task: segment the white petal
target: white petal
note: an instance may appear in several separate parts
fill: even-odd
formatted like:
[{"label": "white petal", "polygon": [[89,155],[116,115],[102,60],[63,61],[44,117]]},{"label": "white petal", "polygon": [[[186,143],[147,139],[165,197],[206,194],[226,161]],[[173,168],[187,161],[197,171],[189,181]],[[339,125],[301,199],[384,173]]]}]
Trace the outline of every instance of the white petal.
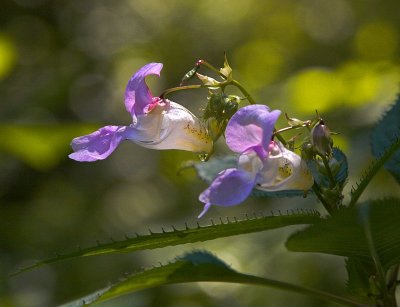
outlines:
[{"label": "white petal", "polygon": [[167,101],[166,105],[158,105],[148,113],[137,117],[137,121],[132,127],[134,131],[129,137],[130,140],[144,147],[155,149],[174,149],[185,150],[202,153],[207,153],[211,152],[213,144],[207,130],[202,124],[199,119],[188,110],[182,106],[171,101]]},{"label": "white petal", "polygon": [[301,158],[300,156],[285,148],[282,144],[275,142],[276,144],[264,162],[264,167],[258,174],[257,184],[256,188],[261,190],[270,191],[293,190],[303,190],[305,191],[311,188],[313,184],[313,178],[305,162]]},{"label": "white petal", "polygon": [[238,163],[238,168],[246,171],[256,176],[259,171],[263,168],[263,163],[262,161],[256,153],[255,151],[251,150],[249,151],[244,153],[239,156]]}]

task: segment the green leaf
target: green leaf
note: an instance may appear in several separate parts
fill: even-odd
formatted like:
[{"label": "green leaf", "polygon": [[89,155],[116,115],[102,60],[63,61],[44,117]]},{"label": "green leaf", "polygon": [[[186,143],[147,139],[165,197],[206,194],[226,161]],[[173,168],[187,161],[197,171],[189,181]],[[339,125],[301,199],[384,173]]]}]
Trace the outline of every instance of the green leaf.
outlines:
[{"label": "green leaf", "polygon": [[348,208],[344,208],[334,215],[323,220],[291,236],[286,243],[287,248],[292,251],[307,252],[316,252],[336,255],[348,257],[355,257],[367,262],[371,262],[373,257],[370,246],[365,233],[366,226],[369,229],[374,249],[383,267],[387,269],[392,265],[400,263],[400,224],[398,221],[400,214],[400,201],[397,199],[386,199],[382,200],[372,201],[356,207]]},{"label": "green leaf", "polygon": [[204,226],[197,225],[197,227],[190,228],[186,225],[185,229],[179,230],[172,226],[172,230],[168,231],[163,230],[160,234],[151,232],[147,235],[138,235],[133,238],[129,238],[119,241],[114,241],[107,243],[100,243],[96,246],[78,250],[70,253],[58,255],[55,257],[40,261],[17,272],[13,275],[47,264],[57,262],[62,260],[106,254],[111,254],[131,252],[142,250],[146,250],[197,242],[201,242],[214,239],[231,236],[257,232],[293,225],[312,224],[320,221],[320,214],[316,211],[299,211],[296,213],[292,212],[285,215],[277,215],[262,217],[247,218],[243,220],[237,220],[236,218],[232,221],[227,218],[225,224],[221,218],[220,223],[216,224],[211,220],[212,225]]},{"label": "green leaf", "polygon": [[200,178],[208,183],[211,183],[217,175],[220,172],[226,169],[233,168],[237,167],[237,161],[238,157],[235,155],[228,156],[217,156],[210,159],[209,161],[205,162],[193,163],[192,166],[196,169],[197,173]]},{"label": "green leaf", "polygon": [[335,147],[332,152],[333,159],[335,160],[332,167],[332,171],[336,181],[343,185],[346,181],[348,176],[348,166],[347,159],[345,155],[340,149]]},{"label": "green leaf", "polygon": [[367,171],[365,172],[360,181],[355,188],[352,189],[351,194],[351,200],[349,204],[350,207],[354,206],[357,202],[359,198],[369,183],[384,164],[391,159],[394,154],[400,149],[400,139],[396,140],[381,156],[378,160],[374,161]]},{"label": "green leaf", "polygon": [[[211,183],[218,174],[220,172],[226,169],[231,168],[237,168],[237,155],[231,155],[229,156],[218,156],[213,158],[206,162],[193,163],[191,166],[195,168],[197,172],[199,177],[208,183]],[[298,190],[289,190],[270,192],[253,189],[251,195],[258,197],[273,197],[275,198],[304,196],[304,191]]]},{"label": "green leaf", "polygon": [[[329,162],[330,166],[332,172],[336,182],[343,186],[347,179],[348,175],[348,166],[347,159],[344,153],[340,149],[335,147],[332,151],[332,157]],[[330,180],[325,168],[323,165],[322,161],[308,160],[307,164],[312,173],[315,180],[319,186],[329,188],[330,186]]]},{"label": "green leaf", "polygon": [[[400,136],[400,95],[398,95],[396,100],[394,104],[391,109],[387,112],[376,126],[373,132],[371,141],[373,154],[376,158],[380,158],[385,152],[394,143],[399,140]],[[389,170],[400,184],[400,149],[398,149],[385,164],[385,168]]]},{"label": "green leaf", "polygon": [[365,297],[372,296],[369,278],[375,274],[374,265],[370,262],[361,261],[359,258],[352,257],[350,258],[346,259],[346,268],[348,275],[348,279],[346,285],[349,292],[357,295]]},{"label": "green leaf", "polygon": [[62,305],[59,307],[79,307],[91,304],[100,298],[100,296],[109,290],[110,290],[111,286],[112,285],[110,285],[106,287],[88,295],[84,297],[82,297],[74,301]]},{"label": "green leaf", "polygon": [[[168,264],[143,271],[126,277],[121,281],[92,295],[71,303],[65,307],[80,306],[84,305],[84,300],[88,303],[94,303],[106,301],[114,298],[141,290],[153,287],[171,284],[194,282],[222,282],[248,284],[269,287],[296,292],[302,294],[316,297],[323,300],[332,301],[341,304],[351,306],[365,306],[358,302],[348,298],[313,289],[303,287],[278,281],[240,273],[235,271],[222,261],[208,252],[202,251],[194,251],[176,259]],[[88,298],[92,300],[87,302]]]}]

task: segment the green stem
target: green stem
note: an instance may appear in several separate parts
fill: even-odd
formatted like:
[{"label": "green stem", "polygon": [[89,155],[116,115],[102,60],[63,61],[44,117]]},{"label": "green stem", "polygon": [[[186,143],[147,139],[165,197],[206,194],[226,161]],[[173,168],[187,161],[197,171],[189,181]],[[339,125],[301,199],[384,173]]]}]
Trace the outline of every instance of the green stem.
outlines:
[{"label": "green stem", "polygon": [[336,183],[335,179],[333,175],[330,167],[329,162],[325,155],[320,155],[320,156],[322,160],[328,175],[329,180],[331,185],[331,188],[335,187]]},{"label": "green stem", "polygon": [[287,143],[280,134],[280,133],[291,130],[296,129],[302,128],[304,127],[308,127],[307,124],[303,124],[305,125],[292,126],[283,128],[278,130],[274,130],[274,131],[273,135],[277,137],[282,144],[286,145]]},{"label": "green stem", "polygon": [[275,135],[277,139],[285,146],[287,145],[287,143],[285,139],[278,133],[279,134],[275,134],[276,132],[275,128],[274,131],[274,137]]},{"label": "green stem", "polygon": [[[250,104],[256,104],[255,100],[252,97],[247,91],[239,82],[235,80],[230,80],[232,81],[228,81],[225,85],[229,85],[230,84],[236,86],[243,94]],[[213,71],[220,76],[225,80],[227,80],[226,76],[219,71],[221,70],[219,70],[212,65],[206,61],[202,60],[199,60],[198,63],[208,68]]]},{"label": "green stem", "polygon": [[331,216],[334,213],[329,203],[325,200],[323,196],[320,192],[320,188],[318,184],[315,181],[314,184],[312,187],[313,190],[317,197],[323,205],[324,207]]},{"label": "green stem", "polygon": [[292,130],[301,128],[306,127],[308,127],[305,124],[303,125],[299,125],[286,127],[275,131],[274,134],[275,135],[280,134],[280,133]]},{"label": "green stem", "polygon": [[395,265],[389,270],[388,275],[388,288],[391,292],[395,293],[396,288],[397,284],[397,278],[399,271],[399,269],[400,265]]},{"label": "green stem", "polygon": [[231,84],[235,86],[242,92],[245,97],[249,102],[251,104],[256,104],[255,100],[252,97],[247,91],[238,81],[232,79]]},{"label": "green stem", "polygon": [[389,297],[389,294],[388,289],[386,283],[385,271],[381,263],[378,255],[376,251],[372,236],[371,229],[368,217],[369,216],[365,213],[369,211],[366,211],[361,214],[363,224],[364,232],[367,242],[369,251],[374,264],[377,274],[379,285],[380,290],[382,293],[384,300],[387,301]]},{"label": "green stem", "polygon": [[225,80],[227,80],[226,76],[221,73],[220,70],[219,70],[209,63],[207,61],[203,60],[199,60],[198,63],[200,65],[202,65],[208,68],[213,71],[220,76]]},{"label": "green stem", "polygon": [[184,90],[193,89],[206,88],[209,86],[201,85],[189,85],[185,86],[182,86],[170,88],[164,91],[160,96],[163,99],[165,99],[167,95],[173,92]]}]

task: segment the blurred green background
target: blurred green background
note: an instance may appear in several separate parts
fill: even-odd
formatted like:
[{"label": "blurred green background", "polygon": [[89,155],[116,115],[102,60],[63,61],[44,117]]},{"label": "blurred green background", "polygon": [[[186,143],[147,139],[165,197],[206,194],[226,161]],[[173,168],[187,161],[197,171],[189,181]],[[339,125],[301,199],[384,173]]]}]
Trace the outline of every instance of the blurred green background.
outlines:
[{"label": "blurred green background", "polygon": [[[63,252],[94,245],[97,240],[104,242],[138,232],[159,231],[161,226],[182,228],[185,221],[193,226],[202,207],[196,197],[206,187],[191,170],[176,175],[182,162],[198,159],[195,154],[175,151],[151,151],[126,142],[104,162],[78,163],[67,158],[72,138],[92,131],[105,124],[127,125],[131,120],[122,103],[126,82],[136,70],[148,62],[163,62],[164,66],[161,77],[148,79],[155,96],[166,88],[175,86],[199,58],[221,66],[226,51],[235,76],[253,95],[257,101],[282,110],[293,117],[308,119],[314,117],[316,108],[332,130],[340,133],[334,140],[348,155],[350,166],[350,186],[370,161],[369,134],[373,125],[399,90],[400,4],[399,0],[260,0],[232,1],[210,0],[195,1],[161,0],[90,1],[72,0],[3,0],[0,9],[0,306],[53,306],[80,297],[117,280],[124,273],[165,261],[193,248],[208,249],[240,271],[341,293],[346,278],[343,258],[286,252],[283,243],[289,233],[295,231],[296,227],[159,250],[112,256],[102,256],[63,262],[31,271],[9,280],[7,275],[23,265]],[[103,306],[284,306],[331,306],[326,303],[301,296],[269,289],[219,284],[187,284],[149,290],[108,303]],[[247,213],[304,208],[316,208],[325,213],[312,196],[306,199],[271,200],[251,199],[234,208],[213,207],[201,223],[206,225],[211,217],[228,216],[241,218]],[[400,193],[398,187],[386,172],[382,171],[364,196],[376,198]],[[196,113],[205,104],[206,90],[173,94],[172,99],[184,105]],[[220,153],[225,150],[222,142],[217,146]]]}]

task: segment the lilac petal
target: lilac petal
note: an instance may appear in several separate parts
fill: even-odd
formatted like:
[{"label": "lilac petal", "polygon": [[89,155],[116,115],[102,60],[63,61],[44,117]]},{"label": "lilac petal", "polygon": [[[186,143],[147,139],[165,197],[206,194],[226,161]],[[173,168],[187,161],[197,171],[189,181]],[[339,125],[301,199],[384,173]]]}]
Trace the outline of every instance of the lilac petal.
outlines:
[{"label": "lilac petal", "polygon": [[145,82],[145,77],[149,75],[155,75],[160,76],[160,72],[163,66],[161,63],[149,63],[140,69],[132,76],[127,85],[125,92],[125,103],[126,109],[132,116],[135,120],[136,116],[139,115],[144,114],[146,106],[152,103],[152,99],[153,97],[150,91]]},{"label": "lilac petal", "polygon": [[258,154],[261,159],[265,159],[268,153],[268,145],[271,140],[275,123],[282,112],[278,110],[270,111],[268,107],[264,105],[250,105],[242,108],[232,116],[227,126],[225,134],[228,147],[233,151],[238,153],[242,153],[252,149]]},{"label": "lilac petal", "polygon": [[75,153],[70,154],[69,157],[74,160],[82,162],[90,162],[107,158],[126,137],[126,133],[127,127],[123,126],[105,126],[94,132],[90,134],[72,139],[71,145]]},{"label": "lilac petal", "polygon": [[247,198],[253,189],[255,182],[255,176],[248,172],[239,169],[231,168],[232,169],[227,169],[219,173],[212,183],[209,188],[202,192],[199,197],[199,200],[205,204],[204,210],[199,216],[199,217],[203,216],[211,205],[227,206],[231,206],[239,204]]}]

